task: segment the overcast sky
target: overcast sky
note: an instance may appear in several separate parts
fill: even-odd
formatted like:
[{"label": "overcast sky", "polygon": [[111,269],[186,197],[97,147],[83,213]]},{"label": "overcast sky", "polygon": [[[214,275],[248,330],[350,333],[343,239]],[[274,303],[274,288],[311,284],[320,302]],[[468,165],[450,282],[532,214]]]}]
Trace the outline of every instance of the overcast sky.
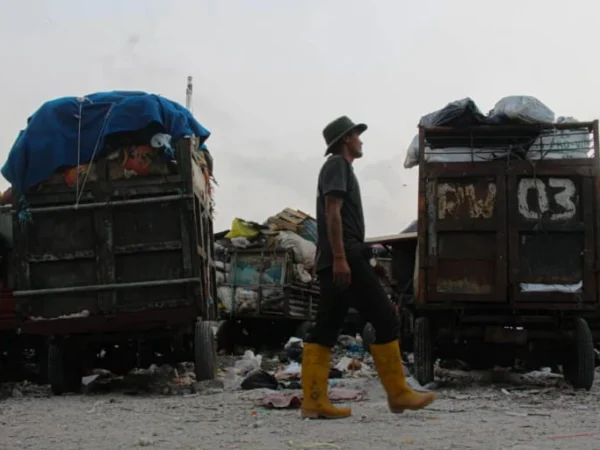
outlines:
[{"label": "overcast sky", "polygon": [[25,126],[26,118],[47,99],[110,90],[145,90],[184,103],[187,74],[194,76],[194,112],[198,120],[213,133],[207,143],[214,157],[218,184],[216,229],[227,228],[234,216],[260,221],[288,206],[314,213],[317,171],[323,160],[322,128],[341,113],[370,125],[363,137],[365,157],[354,166],[360,178],[369,235],[396,233],[416,217],[416,169],[404,170],[402,163],[420,117],[456,99],[471,96],[485,113],[503,96],[518,94],[535,95],[559,115],[570,115],[582,120],[600,117],[600,65],[598,57],[600,4],[599,0],[500,0],[368,0],[119,0],[89,1],[75,0],[0,0],[0,53],[2,57],[0,117],[0,155],[3,162],[19,130]]}]

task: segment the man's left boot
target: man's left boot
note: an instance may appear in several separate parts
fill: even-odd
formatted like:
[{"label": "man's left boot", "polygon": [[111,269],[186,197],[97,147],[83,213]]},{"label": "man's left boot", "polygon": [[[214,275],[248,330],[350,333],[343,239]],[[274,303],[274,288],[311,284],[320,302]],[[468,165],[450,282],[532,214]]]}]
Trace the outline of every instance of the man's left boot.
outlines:
[{"label": "man's left boot", "polygon": [[433,393],[422,393],[414,391],[407,385],[402,362],[399,342],[397,340],[384,344],[372,344],[370,347],[377,371],[383,385],[387,393],[389,409],[393,413],[401,413],[405,410],[419,410],[424,408],[433,402],[437,396]]}]

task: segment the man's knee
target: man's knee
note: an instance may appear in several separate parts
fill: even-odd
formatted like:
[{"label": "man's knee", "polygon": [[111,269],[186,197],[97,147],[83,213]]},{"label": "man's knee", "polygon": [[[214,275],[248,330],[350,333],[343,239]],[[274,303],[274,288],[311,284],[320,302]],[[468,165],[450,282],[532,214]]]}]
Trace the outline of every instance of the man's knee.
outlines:
[{"label": "man's knee", "polygon": [[318,323],[311,331],[307,339],[307,342],[321,345],[330,348],[334,347],[337,342],[338,337],[337,333],[333,333],[332,330],[326,329],[319,327]]}]

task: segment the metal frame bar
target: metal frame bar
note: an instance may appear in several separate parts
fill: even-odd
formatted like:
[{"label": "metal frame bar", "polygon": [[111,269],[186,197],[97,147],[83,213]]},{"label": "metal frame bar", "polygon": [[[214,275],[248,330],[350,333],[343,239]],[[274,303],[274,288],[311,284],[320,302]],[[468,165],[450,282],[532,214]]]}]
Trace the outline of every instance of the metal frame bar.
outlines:
[{"label": "metal frame bar", "polygon": [[119,283],[100,285],[77,286],[61,288],[54,288],[16,291],[12,294],[16,297],[23,297],[70,293],[87,292],[99,292],[122,289],[127,289],[151,287],[195,283],[200,283],[200,278],[182,278],[180,279],[148,281],[140,282]]},{"label": "metal frame bar", "polygon": [[447,127],[449,126],[419,127],[426,133],[463,132],[467,132],[478,131],[482,132],[491,131],[504,132],[514,130],[542,130],[549,129],[566,130],[581,129],[585,128],[592,132],[598,121],[570,123],[547,123],[525,124],[503,125],[477,125],[466,127]]},{"label": "metal frame bar", "polygon": [[[103,202],[87,203],[56,206],[44,207],[33,207],[28,209],[33,213],[56,212],[62,211],[83,210],[96,209],[104,207],[119,206],[127,206],[137,204],[146,204],[166,202],[176,201],[191,198],[192,194],[184,194],[180,195],[172,195],[156,197],[113,201]],[[13,205],[5,205],[0,208],[0,212],[15,214],[17,211],[13,209]]]}]

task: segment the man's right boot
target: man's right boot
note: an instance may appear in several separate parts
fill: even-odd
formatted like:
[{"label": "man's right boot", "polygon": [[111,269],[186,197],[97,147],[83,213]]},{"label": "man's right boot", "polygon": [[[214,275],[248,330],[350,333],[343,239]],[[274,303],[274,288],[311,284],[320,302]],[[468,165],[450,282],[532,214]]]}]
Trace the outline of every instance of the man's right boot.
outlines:
[{"label": "man's right boot", "polygon": [[302,381],[303,397],[301,413],[303,418],[318,419],[336,419],[345,418],[351,416],[351,412],[350,408],[337,408],[332,405],[328,397],[328,380],[330,371],[331,355],[332,353],[330,348],[318,344],[310,343],[304,344],[302,359]]}]

